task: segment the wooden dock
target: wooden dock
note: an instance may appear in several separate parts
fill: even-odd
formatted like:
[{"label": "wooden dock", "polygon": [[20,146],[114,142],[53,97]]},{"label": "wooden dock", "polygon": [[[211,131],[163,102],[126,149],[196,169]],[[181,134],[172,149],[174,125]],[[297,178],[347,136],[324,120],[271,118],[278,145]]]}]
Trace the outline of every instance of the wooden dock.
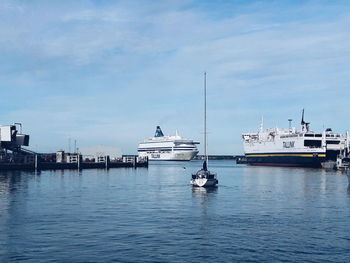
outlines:
[{"label": "wooden dock", "polygon": [[66,162],[48,162],[37,156],[34,156],[32,161],[26,162],[0,162],[0,171],[15,170],[25,170],[29,171],[38,170],[53,170],[76,169],[80,170],[85,169],[99,169],[122,168],[136,168],[143,167],[148,168],[148,159],[144,159],[140,160],[137,156],[129,156],[120,160],[114,160],[110,161],[109,157],[106,156],[98,160],[98,162],[82,161],[82,157],[77,155],[77,158],[72,161]]}]

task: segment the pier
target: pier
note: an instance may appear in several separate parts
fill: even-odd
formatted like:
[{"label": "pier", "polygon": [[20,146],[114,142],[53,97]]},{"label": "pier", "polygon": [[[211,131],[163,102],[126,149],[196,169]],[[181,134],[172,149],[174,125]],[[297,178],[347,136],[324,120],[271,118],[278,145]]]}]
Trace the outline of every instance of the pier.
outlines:
[{"label": "pier", "polygon": [[102,169],[117,168],[129,168],[148,167],[148,157],[139,157],[135,155],[124,155],[118,158],[111,158],[107,155],[86,156],[78,152],[68,153],[62,150],[58,151],[55,153],[38,153],[22,147],[29,146],[29,135],[23,134],[21,133],[22,128],[20,124],[20,133],[16,125],[8,125],[6,126],[0,126],[0,171],[11,170],[45,170],[68,169],[94,169],[98,168]]},{"label": "pier", "polygon": [[11,170],[49,170],[72,169],[98,169],[121,168],[129,168],[148,167],[148,159],[141,159],[136,156],[133,158],[129,157],[116,160],[110,160],[109,156],[98,157],[98,161],[93,161],[83,160],[82,155],[76,155],[75,161],[65,162],[67,161],[61,162],[48,161],[44,159],[42,155],[38,154],[29,159],[31,161],[15,162],[0,162],[0,171]]}]

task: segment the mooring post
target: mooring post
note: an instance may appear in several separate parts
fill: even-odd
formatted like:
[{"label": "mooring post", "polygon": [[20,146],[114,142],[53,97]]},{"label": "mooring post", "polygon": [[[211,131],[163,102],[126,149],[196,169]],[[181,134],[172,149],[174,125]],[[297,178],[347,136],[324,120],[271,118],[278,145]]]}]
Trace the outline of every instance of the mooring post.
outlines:
[{"label": "mooring post", "polygon": [[78,169],[79,171],[80,169],[80,155],[78,152],[77,156],[78,154],[77,158],[78,157],[77,163]]},{"label": "mooring post", "polygon": [[35,161],[34,159],[35,163],[34,161],[35,166],[35,170],[39,169],[38,168],[38,157],[36,153],[35,156]]}]

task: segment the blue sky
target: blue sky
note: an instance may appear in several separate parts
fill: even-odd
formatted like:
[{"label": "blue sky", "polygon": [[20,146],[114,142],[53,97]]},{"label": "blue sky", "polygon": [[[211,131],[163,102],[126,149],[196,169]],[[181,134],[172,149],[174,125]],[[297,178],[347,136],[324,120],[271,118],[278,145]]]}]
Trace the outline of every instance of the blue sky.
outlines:
[{"label": "blue sky", "polygon": [[31,149],[48,152],[68,148],[68,139],[77,140],[79,147],[92,147],[96,145],[108,145],[119,148],[126,154],[136,153],[137,146],[140,141],[153,135],[157,124],[161,126],[165,134],[173,134],[177,128],[182,136],[198,140],[202,140],[203,82],[203,72],[207,70],[209,154],[242,154],[241,133],[256,131],[263,114],[266,126],[288,127],[288,118],[292,118],[295,125],[299,125],[302,107],[306,109],[306,119],[315,131],[331,126],[335,131],[342,132],[349,129],[350,37],[350,3],[346,1],[108,1],[17,1],[0,0],[0,90],[1,94],[0,115],[1,124],[23,123],[24,132],[31,134]]}]

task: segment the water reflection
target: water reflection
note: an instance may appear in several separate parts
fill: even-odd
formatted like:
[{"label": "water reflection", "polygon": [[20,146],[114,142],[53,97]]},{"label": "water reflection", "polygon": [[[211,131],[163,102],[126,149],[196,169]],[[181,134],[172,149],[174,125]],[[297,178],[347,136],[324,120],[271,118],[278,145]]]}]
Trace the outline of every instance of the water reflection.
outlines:
[{"label": "water reflection", "polygon": [[212,187],[208,188],[200,187],[192,187],[192,196],[196,198],[199,198],[200,202],[203,206],[203,207],[207,207],[211,201],[212,200],[214,200],[216,196],[218,191],[218,187]]},{"label": "water reflection", "polygon": [[350,197],[350,170],[347,170],[346,175],[347,173],[348,183],[347,192]]},{"label": "water reflection", "polygon": [[200,236],[202,240],[207,240],[208,231],[209,231],[212,225],[212,221],[211,218],[215,210],[218,187],[205,188],[201,187],[192,187],[192,195],[197,204],[197,208],[199,213],[198,229],[200,229]]},{"label": "water reflection", "polygon": [[218,187],[207,187],[209,188],[201,187],[192,187],[192,193],[194,193],[196,195],[202,197],[200,198],[204,198],[208,197],[208,195],[215,193],[217,193],[218,189]]},{"label": "water reflection", "polygon": [[[23,187],[27,182],[28,181],[28,177],[31,177],[32,173],[26,173],[19,171],[8,171],[4,172],[0,172],[0,194],[4,194],[9,193],[16,191],[19,187]],[[25,174],[24,176],[22,175]]]}]

